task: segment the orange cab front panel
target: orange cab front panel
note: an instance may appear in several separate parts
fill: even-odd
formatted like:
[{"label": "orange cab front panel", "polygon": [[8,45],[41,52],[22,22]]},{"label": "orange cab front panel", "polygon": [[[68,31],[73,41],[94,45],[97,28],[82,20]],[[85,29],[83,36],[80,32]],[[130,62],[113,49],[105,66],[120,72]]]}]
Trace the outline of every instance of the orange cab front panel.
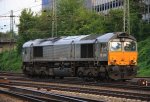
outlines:
[{"label": "orange cab front panel", "polygon": [[127,41],[123,41],[125,42],[118,41],[110,42],[110,46],[108,54],[108,69],[109,77],[113,79],[131,79],[135,77],[136,76],[137,66],[137,55],[138,57],[137,49],[137,45],[135,41],[129,40]]}]

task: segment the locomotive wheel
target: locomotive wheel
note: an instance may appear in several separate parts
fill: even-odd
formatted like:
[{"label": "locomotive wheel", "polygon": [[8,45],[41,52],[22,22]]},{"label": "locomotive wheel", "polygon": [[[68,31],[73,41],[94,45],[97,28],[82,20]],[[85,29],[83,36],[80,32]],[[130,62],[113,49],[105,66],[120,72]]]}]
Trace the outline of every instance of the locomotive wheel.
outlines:
[{"label": "locomotive wheel", "polygon": [[32,72],[32,77],[35,77],[36,75],[36,73],[34,69]]},{"label": "locomotive wheel", "polygon": [[23,69],[23,73],[26,75],[28,75],[28,71],[27,73],[26,69]]},{"label": "locomotive wheel", "polygon": [[77,76],[82,78],[83,76],[83,72],[81,71],[79,71]]},{"label": "locomotive wheel", "polygon": [[93,74],[90,72],[89,71],[88,76],[89,78],[93,78]]},{"label": "locomotive wheel", "polygon": [[86,77],[82,78],[85,80],[83,81],[89,82],[94,81],[94,78],[92,73],[90,72],[86,75]]},{"label": "locomotive wheel", "polygon": [[22,68],[23,73],[27,74],[25,73],[27,73],[26,68]]},{"label": "locomotive wheel", "polygon": [[43,76],[45,78],[46,77],[46,73],[43,71],[41,71],[40,75],[41,79]]},{"label": "locomotive wheel", "polygon": [[55,76],[52,76],[52,79],[55,79]]},{"label": "locomotive wheel", "polygon": [[98,74],[98,77],[100,81],[107,80],[107,79],[106,76],[107,78],[106,73],[102,72],[101,72]]},{"label": "locomotive wheel", "polygon": [[94,80],[94,76],[90,71],[87,75],[87,77],[89,81],[93,81]]},{"label": "locomotive wheel", "polygon": [[61,75],[60,79],[64,79],[63,75],[62,77]]}]

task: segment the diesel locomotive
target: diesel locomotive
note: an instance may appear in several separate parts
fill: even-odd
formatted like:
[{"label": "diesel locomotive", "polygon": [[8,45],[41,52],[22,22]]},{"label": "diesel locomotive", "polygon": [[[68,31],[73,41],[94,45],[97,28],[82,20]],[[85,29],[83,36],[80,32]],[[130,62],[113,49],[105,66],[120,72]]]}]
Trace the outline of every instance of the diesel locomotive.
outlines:
[{"label": "diesel locomotive", "polygon": [[56,37],[44,39],[38,39],[29,41],[23,44],[22,57],[23,58],[22,67],[24,74],[31,75],[49,76],[62,78],[65,77],[86,77],[102,79],[107,79],[122,80],[131,79],[135,77],[137,72],[137,44],[136,39],[132,36],[126,33],[122,32],[117,32],[113,33],[107,33],[102,35],[96,34],[98,35],[90,35],[68,36]]}]

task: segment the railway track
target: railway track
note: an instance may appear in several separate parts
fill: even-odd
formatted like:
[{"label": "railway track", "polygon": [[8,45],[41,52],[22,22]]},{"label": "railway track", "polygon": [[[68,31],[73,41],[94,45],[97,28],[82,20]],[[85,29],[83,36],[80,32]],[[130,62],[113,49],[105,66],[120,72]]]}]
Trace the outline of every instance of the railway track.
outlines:
[{"label": "railway track", "polygon": [[73,87],[68,86],[56,85],[45,85],[45,83],[41,84],[39,84],[32,82],[29,83],[28,81],[28,83],[24,82],[12,82],[7,85],[16,86],[32,87],[37,88],[39,91],[40,89],[53,90],[68,91],[84,93],[99,95],[103,95],[116,97],[127,98],[133,99],[137,99],[141,100],[146,101],[150,100],[150,95],[148,94],[142,94],[130,92],[121,92],[120,90],[118,91],[106,90],[89,88],[84,86],[84,88],[80,86],[78,88],[77,86]]},{"label": "railway track", "polygon": [[33,78],[28,78],[24,76],[21,76],[17,77],[19,76],[15,77],[17,76],[13,77],[12,76],[10,77],[1,77],[0,75],[0,78],[4,78],[5,80],[5,78],[11,81],[15,80],[13,81],[17,80],[20,81],[18,80],[26,81],[41,82],[55,83],[64,84],[68,84],[75,85],[73,84],[78,85],[86,85],[95,86],[99,86],[100,88],[100,86],[104,87],[102,86],[114,88],[127,89],[133,90],[146,91],[150,91],[150,86],[144,87],[146,86],[141,86],[135,85],[135,81],[134,83],[132,82],[133,83],[129,82],[131,83],[127,82],[94,82],[96,81],[92,82],[87,82],[82,79],[78,78],[67,78],[62,80],[58,79],[49,79]]},{"label": "railway track", "polygon": [[[130,85],[123,83],[116,83],[118,84],[112,83],[106,83],[88,82],[82,82],[84,81],[80,79],[80,80],[77,79],[72,81],[68,81],[68,79],[62,79],[64,80],[56,79],[57,80],[49,79],[44,79],[44,80],[36,78],[27,78],[23,76],[17,78],[14,74],[15,79],[8,77],[6,79],[8,82],[4,84],[7,85],[21,87],[28,87],[33,88],[33,87],[39,90],[43,89],[48,91],[53,90],[57,90],[66,92],[70,92],[83,93],[97,95],[102,95],[114,97],[126,98],[133,99],[138,99],[144,101],[150,101],[150,87],[146,87],[134,85]],[[0,85],[1,87],[5,85]],[[19,80],[22,79],[22,81]],[[2,78],[4,78],[3,76]],[[91,101],[90,99],[89,101]],[[26,80],[23,80],[24,79]],[[130,91],[127,91],[128,90]]]},{"label": "railway track", "polygon": [[81,98],[77,97],[67,96],[59,94],[55,94],[50,92],[46,92],[39,90],[34,87],[28,87],[28,88],[22,85],[23,86],[19,85],[20,86],[15,85],[15,86],[11,84],[12,85],[0,84],[0,87],[6,88],[9,90],[4,89],[2,90],[1,88],[0,92],[2,92],[2,93],[11,95],[16,96],[25,100],[33,102],[33,101],[36,102],[63,102],[61,101],[66,102],[101,102],[103,101],[98,101],[90,99]]},{"label": "railway track", "polygon": [[43,102],[44,99],[45,101],[45,99],[34,96],[31,95],[27,95],[15,92],[11,92],[6,90],[0,90],[0,94],[1,93],[9,95],[22,99],[26,101],[37,102]]},{"label": "railway track", "polygon": [[[138,90],[150,90],[150,84],[149,82],[147,87],[143,86],[138,86],[137,83],[137,79],[136,81],[120,82],[95,82],[97,81],[91,82],[87,82],[82,79],[78,78],[73,78],[75,77],[70,78],[66,78],[62,80],[58,79],[50,79],[52,78],[48,79],[50,78],[45,79],[37,78],[29,78],[25,76],[21,73],[16,73],[18,74],[12,73],[5,73],[7,72],[1,74],[0,72],[0,79],[16,80],[30,81],[41,82],[48,82],[57,83],[72,84],[83,85],[98,86],[112,87],[119,88],[127,89]],[[136,80],[137,78],[139,79],[143,79],[143,77],[137,77]],[[150,78],[148,77],[145,78],[149,78],[150,81]]]}]

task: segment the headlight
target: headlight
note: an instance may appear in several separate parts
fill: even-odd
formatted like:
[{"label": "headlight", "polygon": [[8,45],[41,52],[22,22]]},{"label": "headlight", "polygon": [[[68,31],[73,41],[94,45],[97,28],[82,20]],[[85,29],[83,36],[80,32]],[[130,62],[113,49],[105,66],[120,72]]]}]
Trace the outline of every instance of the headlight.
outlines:
[{"label": "headlight", "polygon": [[137,62],[135,60],[131,60],[130,63],[131,64],[136,64]]},{"label": "headlight", "polygon": [[113,65],[117,64],[116,63],[116,60],[112,60],[111,63]]}]

